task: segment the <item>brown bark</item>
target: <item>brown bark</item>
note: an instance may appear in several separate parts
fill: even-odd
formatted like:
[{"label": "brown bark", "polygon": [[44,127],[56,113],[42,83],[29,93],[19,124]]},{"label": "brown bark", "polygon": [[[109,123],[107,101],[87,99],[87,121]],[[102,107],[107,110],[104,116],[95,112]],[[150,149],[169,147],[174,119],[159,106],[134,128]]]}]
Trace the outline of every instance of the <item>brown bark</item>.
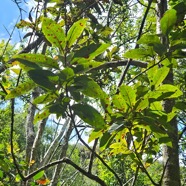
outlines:
[{"label": "brown bark", "polygon": [[[163,178],[163,185],[166,186],[179,186],[181,185],[180,178],[179,156],[178,136],[178,131],[177,122],[176,118],[174,118],[168,123],[171,125],[171,129],[168,132],[168,134],[172,143],[172,147],[166,146],[168,145],[163,145],[163,160],[165,168],[165,170]],[[161,1],[163,0],[158,0],[157,3],[157,34],[161,34],[161,40],[164,45],[168,46],[168,36],[163,36],[161,32],[160,25],[160,21],[164,14],[167,9],[167,0]],[[173,100],[168,99],[163,101],[163,108],[166,113],[170,113],[171,112],[174,105],[174,100]],[[173,70],[172,67],[170,71],[163,83],[170,84],[174,84]]]}]

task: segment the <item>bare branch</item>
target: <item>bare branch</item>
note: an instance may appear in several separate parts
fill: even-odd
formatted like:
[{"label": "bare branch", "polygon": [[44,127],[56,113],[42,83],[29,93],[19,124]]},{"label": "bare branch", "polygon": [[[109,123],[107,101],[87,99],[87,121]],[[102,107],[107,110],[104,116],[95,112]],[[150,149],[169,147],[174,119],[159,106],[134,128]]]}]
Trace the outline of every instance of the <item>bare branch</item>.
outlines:
[{"label": "bare branch", "polygon": [[[141,24],[138,35],[137,40],[139,40],[141,36],[145,23],[146,19],[152,3],[152,0],[149,0],[148,3],[148,5],[142,21]],[[119,82],[118,87],[119,88],[123,82],[129,68],[131,64],[132,60],[133,59],[129,59],[127,63],[126,67],[123,71],[120,78]],[[135,48],[138,48],[139,46],[140,45],[136,44]]]},{"label": "bare branch", "polygon": [[105,182],[98,177],[88,172],[87,172],[83,169],[77,165],[72,161],[68,158],[65,158],[58,160],[50,163],[45,166],[42,167],[31,173],[23,179],[27,180],[31,179],[34,176],[40,172],[40,171],[45,170],[51,167],[62,163],[66,163],[70,165],[80,172],[81,173],[92,180],[96,181],[98,183],[102,186],[106,186]]},{"label": "bare branch", "polygon": [[120,186],[122,186],[122,182],[116,172],[102,159],[104,158],[102,158],[95,152],[93,152],[92,148],[90,148],[88,144],[84,141],[79,133],[79,132],[75,124],[75,123],[71,107],[69,104],[69,112],[70,112],[69,116],[71,119],[74,125],[74,128],[77,134],[79,139],[84,146],[92,152],[94,153],[94,154],[102,163],[110,172],[114,174],[114,175],[118,181]]},{"label": "bare branch", "polygon": [[88,171],[89,172],[91,173],[92,168],[93,164],[94,154],[96,151],[96,147],[98,142],[98,138],[96,139],[95,139],[93,147],[90,158],[89,166]]}]

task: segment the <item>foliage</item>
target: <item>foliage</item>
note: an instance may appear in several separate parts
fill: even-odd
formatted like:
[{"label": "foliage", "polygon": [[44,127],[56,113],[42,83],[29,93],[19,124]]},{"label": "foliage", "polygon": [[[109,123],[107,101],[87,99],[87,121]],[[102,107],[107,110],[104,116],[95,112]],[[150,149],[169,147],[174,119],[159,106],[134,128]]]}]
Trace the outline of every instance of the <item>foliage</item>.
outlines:
[{"label": "foliage", "polygon": [[[102,185],[111,185],[124,184],[134,175],[134,184],[143,185],[151,184],[155,185],[162,184],[163,167],[159,162],[155,163],[154,159],[159,155],[162,143],[169,148],[174,148],[174,142],[170,134],[175,133],[175,128],[169,124],[177,117],[182,122],[181,141],[184,137],[185,123],[184,117],[185,113],[185,72],[184,68],[185,52],[185,14],[181,11],[186,9],[186,3],[177,1],[170,1],[171,8],[165,12],[160,22],[161,33],[156,34],[154,24],[149,28],[143,25],[137,17],[133,23],[131,16],[138,9],[141,3],[131,9],[127,1],[112,2],[109,6],[109,1],[52,1],[55,5],[43,3],[44,12],[40,14],[36,13],[34,23],[30,12],[30,22],[22,20],[17,24],[17,28],[26,28],[33,29],[32,35],[28,34],[24,38],[31,37],[35,34],[38,38],[34,53],[24,52],[13,55],[9,54],[11,61],[5,58],[3,62],[7,69],[1,74],[1,94],[3,99],[12,103],[10,116],[11,130],[7,126],[0,132],[3,143],[1,149],[5,158],[1,164],[0,175],[1,179],[8,171],[6,167],[6,161],[12,164],[8,165],[15,176],[19,173],[17,181],[29,182],[33,185],[39,184],[43,185],[49,184],[51,180],[58,184],[62,184],[60,177],[65,180],[65,184],[73,184],[69,179],[69,175],[77,175],[74,179],[75,184],[87,184],[89,178]],[[18,144],[23,148],[25,144],[21,144],[17,135],[12,138],[14,151],[7,152],[8,133],[12,130],[14,119],[14,98],[30,98],[31,94],[33,99],[30,108],[35,109],[30,129],[38,128],[37,134],[43,134],[43,136],[31,135],[32,144],[30,157],[26,159],[27,167],[18,166],[14,158],[18,150]],[[80,141],[94,154],[82,162],[78,148],[74,150],[70,157],[73,163],[65,158],[69,139],[74,130],[77,134]],[[95,146],[91,149],[82,138],[78,131],[79,121],[83,124],[83,128],[92,128],[89,137],[89,142],[98,141],[99,151]],[[118,74],[122,70],[118,67],[121,60],[128,58],[127,66],[124,75],[128,76],[117,85],[110,83],[113,79],[118,83]],[[51,127],[47,129],[45,121],[53,115],[55,115],[55,119],[64,119],[69,125],[56,123],[56,131]],[[146,69],[139,69],[140,66],[128,68],[131,61],[139,63],[146,62]],[[148,5],[144,9],[152,4],[148,19],[152,19],[152,16],[156,2],[149,1]],[[53,179],[55,169],[50,165],[56,165],[56,171],[60,165],[57,181]],[[106,69],[108,62],[117,60],[116,67]],[[101,22],[104,18],[99,18],[102,11],[108,12],[107,21]],[[167,111],[162,103],[168,101],[174,105]],[[50,157],[46,160],[47,153],[53,143],[57,144],[55,149],[51,150]],[[40,137],[42,138],[39,151],[34,145]],[[122,45],[121,38],[125,43],[125,53],[117,47]],[[135,49],[131,49],[137,34],[135,30],[139,30]],[[37,159],[28,159],[34,157],[34,149],[38,150]],[[175,83],[167,78],[173,74],[175,78]],[[153,173],[160,168],[160,174],[156,177]],[[78,178],[77,170],[82,173],[82,177]],[[17,73],[10,78],[11,70]],[[41,51],[39,41],[44,43]],[[50,133],[55,133],[54,138],[50,137]],[[40,89],[36,97],[36,87]],[[19,160],[23,162],[22,157],[15,157]],[[95,157],[99,159],[92,165]],[[86,7],[81,13],[80,7]],[[64,162],[70,164],[65,168]],[[8,184],[9,175],[5,178]],[[55,164],[55,160],[62,161]],[[163,40],[168,40],[166,45]],[[42,6],[38,0],[38,6]],[[184,145],[180,145],[184,151]],[[61,143],[64,148],[60,149]],[[180,17],[180,12],[184,16]],[[179,137],[176,130],[177,139]],[[84,176],[89,177],[84,180]],[[22,175],[24,170],[26,174]],[[22,135],[21,131],[17,132]]]}]

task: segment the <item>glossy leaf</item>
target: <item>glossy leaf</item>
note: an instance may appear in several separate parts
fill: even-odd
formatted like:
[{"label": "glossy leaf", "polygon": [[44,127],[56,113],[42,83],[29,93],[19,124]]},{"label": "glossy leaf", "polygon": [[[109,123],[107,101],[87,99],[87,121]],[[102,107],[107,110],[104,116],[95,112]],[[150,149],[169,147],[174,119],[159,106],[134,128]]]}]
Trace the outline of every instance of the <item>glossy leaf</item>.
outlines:
[{"label": "glossy leaf", "polygon": [[34,70],[30,70],[28,73],[28,74],[34,82],[41,86],[41,87],[51,90],[55,90],[55,85],[58,81],[58,76],[57,76],[50,71],[48,70],[43,70],[38,69]]},{"label": "glossy leaf", "polygon": [[74,23],[70,29],[67,34],[67,38],[66,39],[68,48],[70,48],[77,40],[81,35],[85,28],[86,27],[87,19],[82,19]]},{"label": "glossy leaf", "polygon": [[44,34],[48,41],[54,45],[54,46],[58,47],[61,52],[64,53],[65,48],[66,44],[65,34],[63,30],[59,24],[58,24],[54,21],[48,18],[43,18],[42,26],[42,30]]},{"label": "glossy leaf", "polygon": [[4,98],[9,99],[10,99],[20,96],[24,94],[29,93],[29,91],[35,88],[36,86],[36,84],[31,80],[28,81],[18,85],[15,89],[11,90],[7,96]]},{"label": "glossy leaf", "polygon": [[177,20],[177,14],[176,10],[172,9],[168,10],[167,10],[163,16],[163,17],[160,22],[161,29],[163,34],[165,34],[165,35],[169,33],[175,24]]},{"label": "glossy leaf", "polygon": [[103,129],[105,126],[106,125],[104,120],[100,113],[95,109],[91,106],[86,104],[76,104],[72,106],[72,110],[73,109],[75,114],[79,116],[83,121],[87,123],[93,127],[97,129]]},{"label": "glossy leaf", "polygon": [[86,76],[79,76],[74,79],[74,84],[77,88],[78,89],[84,94],[91,97],[96,98],[104,99],[106,95],[106,94],[94,80]]},{"label": "glossy leaf", "polygon": [[[14,55],[13,58],[14,59],[20,62],[20,63],[24,63],[22,64],[27,65],[26,62],[27,61],[31,63],[35,63],[35,64],[40,66],[42,67],[46,67],[59,69],[59,67],[57,61],[51,58],[46,56],[47,55],[37,54],[17,54],[19,55]],[[24,62],[25,60],[25,63]]]}]

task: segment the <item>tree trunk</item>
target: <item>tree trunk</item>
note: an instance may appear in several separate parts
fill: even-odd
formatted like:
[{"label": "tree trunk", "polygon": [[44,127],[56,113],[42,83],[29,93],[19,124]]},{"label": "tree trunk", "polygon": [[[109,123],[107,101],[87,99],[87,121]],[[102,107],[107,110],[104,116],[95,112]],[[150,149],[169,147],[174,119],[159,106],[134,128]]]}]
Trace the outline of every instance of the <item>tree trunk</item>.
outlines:
[{"label": "tree trunk", "polygon": [[33,100],[37,97],[39,96],[39,91],[37,87],[32,93],[32,97],[29,105],[27,118],[26,119],[26,162],[28,162],[29,164],[30,158],[31,153],[30,155],[30,153],[34,142],[35,136],[35,134],[33,122],[35,114],[36,108],[36,106],[32,104]]},{"label": "tree trunk", "polygon": [[[63,139],[63,143],[61,147],[60,146],[61,150],[61,153],[59,159],[61,159],[65,157],[67,152],[69,140],[71,134],[73,129],[72,124],[72,122],[69,122],[69,126],[68,127],[65,135]],[[61,172],[61,170],[63,166],[62,164],[57,164],[59,165],[56,165],[53,175],[50,185],[51,186],[56,186],[58,182],[59,177]]]},{"label": "tree trunk", "polygon": [[[168,134],[172,143],[172,147],[166,146],[168,145],[163,145],[163,160],[165,168],[165,170],[163,180],[163,185],[166,186],[179,186],[181,185],[180,178],[179,156],[178,136],[178,133],[177,122],[176,118],[174,118],[168,123],[170,124],[172,129],[168,132]],[[168,36],[163,36],[160,27],[160,21],[163,16],[163,15],[167,9],[167,0],[158,0],[157,3],[157,34],[161,34],[161,40],[164,45],[168,46]],[[171,112],[174,105],[174,100],[173,100],[168,99],[163,101],[163,108],[166,113],[170,113]],[[164,81],[164,83],[169,84],[174,84],[173,69],[171,68],[169,73],[168,75]]]}]

